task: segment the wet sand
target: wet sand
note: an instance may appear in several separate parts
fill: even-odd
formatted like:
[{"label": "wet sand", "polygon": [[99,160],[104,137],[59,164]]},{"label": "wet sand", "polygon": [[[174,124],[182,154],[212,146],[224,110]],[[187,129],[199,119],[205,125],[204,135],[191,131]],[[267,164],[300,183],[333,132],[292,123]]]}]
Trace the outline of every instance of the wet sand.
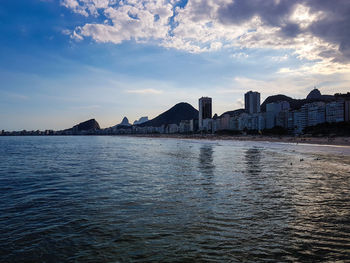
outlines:
[{"label": "wet sand", "polygon": [[350,137],[304,137],[282,136],[270,136],[248,135],[230,135],[200,134],[141,134],[137,135],[130,135],[128,136],[138,137],[161,138],[193,139],[214,140],[227,140],[250,141],[260,141],[277,142],[303,144],[312,144],[329,145],[350,146]]}]

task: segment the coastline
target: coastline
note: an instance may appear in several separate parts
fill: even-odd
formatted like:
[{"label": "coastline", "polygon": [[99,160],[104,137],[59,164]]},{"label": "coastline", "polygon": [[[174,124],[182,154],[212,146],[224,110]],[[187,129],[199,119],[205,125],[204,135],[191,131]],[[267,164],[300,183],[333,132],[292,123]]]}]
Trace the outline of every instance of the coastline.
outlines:
[{"label": "coastline", "polygon": [[282,136],[272,136],[250,135],[226,135],[204,134],[129,134],[128,136],[133,137],[156,138],[164,138],[183,139],[206,140],[222,140],[245,141],[259,141],[272,142],[283,143],[306,144],[317,144],[321,145],[344,146],[350,146],[350,137],[304,137]]},{"label": "coastline", "polygon": [[29,137],[33,136],[38,137],[73,136],[114,136],[129,137],[152,138],[170,138],[174,139],[195,140],[213,140],[223,141],[227,140],[236,141],[246,141],[269,142],[281,143],[302,144],[311,144],[328,146],[341,146],[350,147],[350,136],[338,137],[312,137],[304,136],[300,137],[286,136],[285,135],[281,136],[254,135],[228,135],[206,134],[78,134],[72,134],[70,135],[10,135],[0,136],[0,137]]}]

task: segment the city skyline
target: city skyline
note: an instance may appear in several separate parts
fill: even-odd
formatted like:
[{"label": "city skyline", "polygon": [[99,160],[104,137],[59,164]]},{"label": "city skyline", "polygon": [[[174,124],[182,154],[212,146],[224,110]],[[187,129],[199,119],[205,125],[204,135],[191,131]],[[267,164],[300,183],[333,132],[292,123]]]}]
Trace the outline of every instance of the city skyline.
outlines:
[{"label": "city skyline", "polygon": [[233,132],[237,134],[246,134],[247,130],[252,134],[257,133],[261,135],[271,133],[295,135],[300,135],[304,133],[306,128],[313,128],[319,129],[318,125],[329,125],[335,129],[339,129],[337,132],[341,133],[349,121],[350,111],[350,92],[343,94],[339,93],[332,95],[322,95],[320,91],[315,87],[304,99],[298,100],[282,95],[276,95],[269,97],[261,104],[260,99],[260,93],[255,91],[249,91],[244,94],[244,107],[240,109],[236,109],[232,111],[228,111],[220,115],[216,114],[212,115],[212,98],[208,97],[202,97],[198,99],[198,111],[190,104],[182,102],[178,103],[166,111],[159,114],[156,118],[149,120],[148,117],[142,117],[131,125],[126,115],[120,123],[111,127],[100,127],[98,123],[95,119],[91,119],[78,123],[71,128],[58,130],[32,130],[10,131],[0,130],[0,135],[106,135],[129,134],[194,134],[203,132],[208,133],[217,134],[223,131],[228,132]]},{"label": "city skyline", "polygon": [[350,4],[343,1],[334,1],[332,5],[318,1],[244,1],[186,1],[133,1],[125,1],[121,5],[119,1],[75,0],[52,1],[48,0],[29,0],[21,3],[5,0],[0,5],[1,22],[0,61],[0,117],[3,130],[62,129],[90,118],[98,119],[102,127],[114,126],[126,115],[131,122],[145,115],[151,119],[181,100],[197,106],[198,97],[207,96],[213,99],[213,114],[244,107],[243,94],[250,90],[262,93],[261,102],[270,95],[282,94],[295,98],[303,98],[316,86],[324,94],[344,93],[350,90],[349,43],[346,29],[349,22],[348,14]]}]

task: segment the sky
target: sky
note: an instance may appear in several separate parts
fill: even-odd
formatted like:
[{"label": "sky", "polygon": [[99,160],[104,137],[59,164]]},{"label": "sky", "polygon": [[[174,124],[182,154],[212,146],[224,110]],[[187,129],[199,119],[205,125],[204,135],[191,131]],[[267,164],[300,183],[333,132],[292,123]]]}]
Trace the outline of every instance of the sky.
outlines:
[{"label": "sky", "polygon": [[27,130],[64,129],[94,117],[103,128],[117,125],[125,115],[131,122],[145,115],[151,119],[179,102],[188,102],[198,109],[198,98],[208,96],[213,98],[213,113],[221,114],[225,111],[242,108],[244,93],[250,90],[261,92],[262,101],[270,95],[284,94],[294,98],[303,98],[316,86],[324,95],[350,91],[350,1],[343,0],[143,0],[0,0],[0,130]]}]

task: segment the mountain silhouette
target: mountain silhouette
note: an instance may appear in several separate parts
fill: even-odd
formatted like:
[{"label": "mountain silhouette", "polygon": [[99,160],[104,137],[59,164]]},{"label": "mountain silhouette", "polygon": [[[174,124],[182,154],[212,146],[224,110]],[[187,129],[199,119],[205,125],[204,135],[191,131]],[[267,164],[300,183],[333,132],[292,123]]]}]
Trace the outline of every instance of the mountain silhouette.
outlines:
[{"label": "mountain silhouette", "polygon": [[143,127],[146,126],[161,127],[159,126],[170,124],[179,124],[181,120],[185,120],[198,119],[198,110],[197,110],[191,105],[187,103],[182,102],[177,104],[165,112],[161,114],[153,119],[138,125]]},{"label": "mountain silhouette", "polygon": [[129,121],[127,117],[124,117],[122,121],[119,125],[126,126],[131,126],[131,123],[130,125]]},{"label": "mountain silhouette", "polygon": [[245,109],[238,109],[236,110],[228,111],[221,114],[220,117],[223,117],[223,115],[228,114],[231,116],[235,116],[240,115],[240,114],[245,112]]},{"label": "mountain silhouette", "polygon": [[306,99],[321,99],[322,97],[321,92],[319,90],[315,88],[316,89],[314,89],[307,95]]},{"label": "mountain silhouette", "polygon": [[261,105],[261,110],[262,112],[266,112],[266,104],[276,102],[282,101],[286,101],[289,102],[291,110],[296,110],[301,108],[304,104],[318,101],[329,102],[335,99],[336,98],[332,95],[321,95],[321,94],[318,89],[315,89],[309,93],[306,99],[294,99],[290,97],[280,94],[267,97],[263,103]]},{"label": "mountain silhouette", "polygon": [[100,127],[98,123],[95,119],[91,119],[84,122],[82,122],[74,126],[70,129],[67,130],[81,131],[96,130],[100,130]]},{"label": "mountain silhouette", "polygon": [[148,117],[146,115],[145,117],[141,117],[139,120],[135,120],[133,124],[135,125],[140,124],[141,124],[148,121]]}]

